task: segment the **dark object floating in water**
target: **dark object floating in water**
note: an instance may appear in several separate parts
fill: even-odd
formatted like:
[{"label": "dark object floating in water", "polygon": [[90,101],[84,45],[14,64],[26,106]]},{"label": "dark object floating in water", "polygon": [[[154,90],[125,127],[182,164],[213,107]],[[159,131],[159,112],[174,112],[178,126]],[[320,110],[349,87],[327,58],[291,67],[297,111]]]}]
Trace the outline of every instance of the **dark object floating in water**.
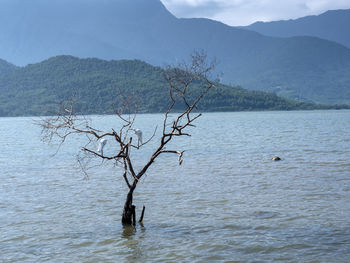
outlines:
[{"label": "dark object floating in water", "polygon": [[282,159],[280,157],[276,156],[275,156],[271,159],[274,161],[280,161]]}]

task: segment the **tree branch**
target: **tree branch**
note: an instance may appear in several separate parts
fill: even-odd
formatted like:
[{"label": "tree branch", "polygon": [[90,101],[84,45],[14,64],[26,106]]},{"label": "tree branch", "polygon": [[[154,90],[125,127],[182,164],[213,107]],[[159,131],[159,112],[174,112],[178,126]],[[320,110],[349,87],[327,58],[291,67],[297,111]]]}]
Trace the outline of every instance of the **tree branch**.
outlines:
[{"label": "tree branch", "polygon": [[[132,148],[140,149],[151,141],[156,137],[157,126],[149,139],[142,143],[137,145],[132,144],[133,138],[131,132],[135,131],[134,126],[137,114],[137,106],[132,95],[126,96],[126,100],[122,102],[122,109],[115,112],[121,123],[121,127],[116,130],[112,128],[109,133],[91,126],[90,121],[83,117],[75,115],[74,110],[74,99],[70,105],[62,104],[61,110],[55,117],[51,117],[44,119],[37,123],[42,129],[42,133],[43,139],[49,142],[56,138],[60,139],[60,146],[65,142],[67,138],[73,135],[86,135],[88,142],[81,149],[87,156],[99,158],[103,161],[112,161],[123,168],[123,177],[125,182],[129,189],[127,201],[123,209],[132,209],[132,194],[142,176],[146,173],[149,168],[159,156],[166,153],[178,155],[178,164],[182,165],[184,151],[178,150],[167,150],[165,146],[175,138],[183,136],[191,136],[188,127],[195,127],[193,124],[202,114],[192,114],[201,100],[214,86],[213,82],[209,80],[209,75],[214,66],[214,63],[208,64],[206,62],[207,56],[202,52],[195,52],[191,57],[191,64],[184,63],[179,67],[169,67],[164,70],[164,76],[169,86],[169,104],[163,117],[162,130],[159,140],[159,144],[139,171],[135,171],[134,167],[135,161],[132,157]],[[106,156],[102,153],[89,149],[90,143],[100,140],[103,138],[108,138],[117,143],[116,153]],[[84,173],[87,175],[83,164],[78,160],[83,169]],[[135,109],[135,113],[131,114],[131,109]],[[174,120],[169,120],[174,113]],[[142,221],[144,209],[140,220]],[[126,111],[129,115],[123,115]]]}]

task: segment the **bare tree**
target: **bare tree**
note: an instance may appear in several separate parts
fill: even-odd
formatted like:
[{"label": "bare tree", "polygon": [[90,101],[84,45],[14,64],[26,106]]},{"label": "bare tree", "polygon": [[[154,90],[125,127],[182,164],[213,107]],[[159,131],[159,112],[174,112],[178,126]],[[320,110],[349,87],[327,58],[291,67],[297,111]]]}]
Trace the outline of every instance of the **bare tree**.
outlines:
[{"label": "bare tree", "polygon": [[[185,63],[177,67],[166,67],[164,75],[169,87],[169,105],[164,115],[161,134],[158,139],[158,145],[150,156],[147,162],[138,171],[134,169],[136,160],[132,158],[132,149],[136,149],[140,150],[145,145],[155,138],[156,131],[148,140],[143,142],[141,131],[134,128],[136,114],[123,114],[120,109],[116,115],[121,120],[122,124],[118,130],[112,129],[106,132],[91,126],[90,122],[85,118],[74,114],[74,102],[63,106],[59,114],[54,117],[49,117],[41,120],[39,124],[42,128],[43,138],[48,139],[50,141],[54,138],[58,138],[61,144],[65,142],[66,138],[74,134],[82,135],[86,135],[88,142],[81,150],[88,156],[106,161],[114,162],[118,166],[122,167],[123,172],[122,177],[129,189],[124,206],[122,216],[122,223],[127,225],[136,224],[135,206],[133,204],[133,193],[139,181],[158,157],[164,154],[177,154],[179,165],[182,164],[184,151],[176,149],[167,149],[166,145],[177,137],[186,136],[191,136],[188,132],[188,128],[192,126],[194,121],[202,115],[199,113],[195,113],[199,102],[203,97],[214,85],[209,75],[215,65],[212,63],[208,64],[206,55],[202,52],[196,52],[191,55],[191,62],[187,64]],[[117,143],[117,151],[110,155],[103,154],[103,148],[106,138],[111,139]],[[99,149],[93,148],[90,143],[94,141],[100,143]],[[133,142],[133,136],[134,132],[138,135],[138,139],[137,143]],[[193,82],[197,84],[196,92],[192,90]],[[143,221],[144,207],[139,221]],[[130,108],[130,97],[127,104]],[[170,114],[173,115],[170,121]]]}]

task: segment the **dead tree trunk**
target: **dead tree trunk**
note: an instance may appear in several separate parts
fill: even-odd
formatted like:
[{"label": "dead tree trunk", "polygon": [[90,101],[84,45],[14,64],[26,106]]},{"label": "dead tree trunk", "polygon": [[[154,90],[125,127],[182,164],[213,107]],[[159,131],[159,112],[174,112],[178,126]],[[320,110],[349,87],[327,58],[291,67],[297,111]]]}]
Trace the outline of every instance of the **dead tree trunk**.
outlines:
[{"label": "dead tree trunk", "polygon": [[135,225],[136,223],[136,208],[133,204],[133,193],[134,189],[130,189],[129,194],[128,192],[127,197],[124,205],[122,217],[122,224],[125,225]]}]

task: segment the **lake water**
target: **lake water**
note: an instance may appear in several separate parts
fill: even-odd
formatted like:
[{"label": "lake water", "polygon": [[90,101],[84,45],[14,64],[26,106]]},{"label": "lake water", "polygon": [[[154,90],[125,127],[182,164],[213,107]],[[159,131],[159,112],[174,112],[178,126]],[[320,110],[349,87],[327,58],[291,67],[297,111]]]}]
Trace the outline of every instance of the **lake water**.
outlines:
[{"label": "lake water", "polygon": [[[107,164],[90,170],[88,178],[78,169],[75,156],[82,145],[82,138],[75,138],[68,141],[53,158],[57,145],[44,144],[40,140],[40,129],[32,123],[34,118],[0,118],[0,262],[270,262],[350,262],[350,111],[299,111],[295,112],[268,112],[206,113],[198,120],[190,138],[181,139],[176,149],[186,150],[183,165],[178,167],[177,156],[165,156],[159,159],[138,185],[134,199],[138,214],[142,205],[146,206],[144,226],[123,228],[120,223],[122,208],[127,190],[119,169]],[[153,127],[159,122],[161,115],[145,115],[138,116],[137,124],[143,131],[145,137],[151,135]],[[108,128],[117,124],[113,116],[92,117],[96,125]],[[143,152],[134,151],[138,168],[146,160],[152,145]],[[276,163],[270,160],[275,154],[283,160]],[[107,143],[105,151],[113,151],[112,143]]]}]

